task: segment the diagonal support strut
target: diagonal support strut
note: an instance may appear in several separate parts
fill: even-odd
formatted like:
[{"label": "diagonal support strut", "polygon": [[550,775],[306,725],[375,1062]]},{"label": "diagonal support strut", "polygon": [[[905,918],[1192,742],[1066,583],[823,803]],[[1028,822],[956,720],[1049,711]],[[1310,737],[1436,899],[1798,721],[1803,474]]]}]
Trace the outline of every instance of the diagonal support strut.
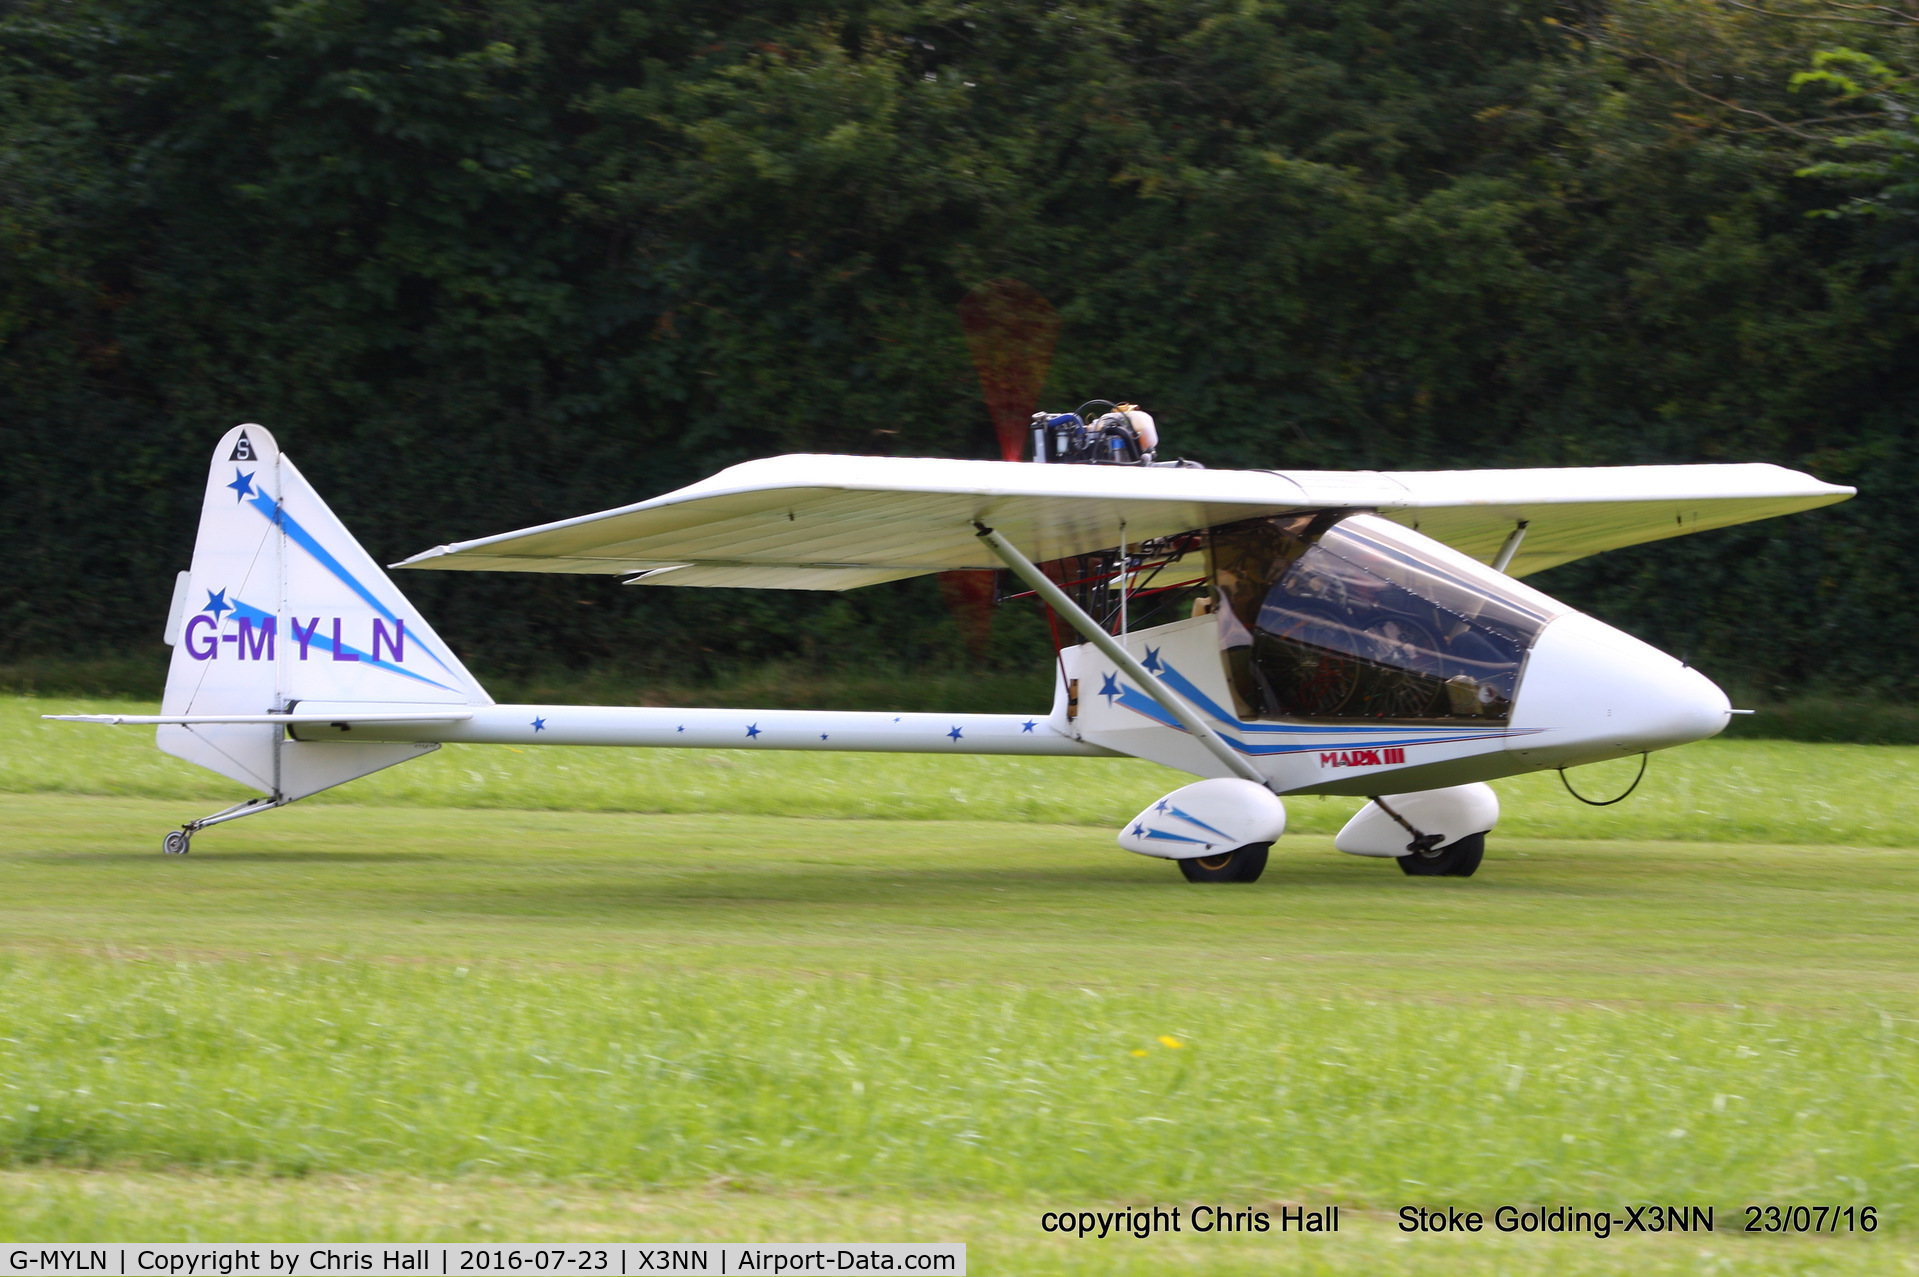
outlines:
[{"label": "diagonal support strut", "polygon": [[986,525],[975,523],[979,536],[1012,571],[1143,689],[1234,775],[1270,789],[1270,785],[1251,763],[1236,751],[1185,702],[1148,671],[1129,652],[1008,541]]},{"label": "diagonal support strut", "polygon": [[1495,571],[1505,572],[1518,551],[1530,525],[1530,520],[1518,520],[1513,530],[1505,540],[1490,565]]}]

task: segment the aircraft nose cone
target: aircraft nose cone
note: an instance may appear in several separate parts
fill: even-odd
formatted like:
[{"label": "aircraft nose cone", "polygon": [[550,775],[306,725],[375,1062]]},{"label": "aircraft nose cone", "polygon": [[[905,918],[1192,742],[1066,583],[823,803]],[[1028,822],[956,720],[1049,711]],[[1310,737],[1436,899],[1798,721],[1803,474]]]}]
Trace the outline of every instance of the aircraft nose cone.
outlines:
[{"label": "aircraft nose cone", "polygon": [[1527,661],[1510,722],[1517,734],[1508,748],[1536,764],[1560,766],[1664,748],[1714,736],[1731,720],[1727,695],[1702,674],[1644,642],[1584,614],[1571,613],[1555,619],[1542,631]]}]

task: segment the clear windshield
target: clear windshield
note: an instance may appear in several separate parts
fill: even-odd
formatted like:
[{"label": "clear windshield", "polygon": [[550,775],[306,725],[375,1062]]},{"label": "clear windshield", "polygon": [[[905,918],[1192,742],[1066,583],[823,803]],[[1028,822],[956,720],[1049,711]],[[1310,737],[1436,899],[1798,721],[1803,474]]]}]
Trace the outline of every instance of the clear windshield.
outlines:
[{"label": "clear windshield", "polygon": [[1503,721],[1508,717],[1521,661],[1540,628],[1563,609],[1543,594],[1378,516],[1356,515],[1335,520],[1324,515],[1258,519],[1211,530],[1211,558],[1221,643],[1241,714],[1261,718],[1449,719]]}]

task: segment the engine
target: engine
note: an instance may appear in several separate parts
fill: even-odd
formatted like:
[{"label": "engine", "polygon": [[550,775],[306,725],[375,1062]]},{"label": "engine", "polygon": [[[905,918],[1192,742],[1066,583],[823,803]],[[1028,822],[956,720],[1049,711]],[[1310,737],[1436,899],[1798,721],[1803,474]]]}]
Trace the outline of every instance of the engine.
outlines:
[{"label": "engine", "polygon": [[1155,465],[1154,456],[1159,440],[1153,417],[1135,405],[1093,400],[1071,413],[1036,412],[1033,416],[1034,461],[1044,463],[1131,465]]}]

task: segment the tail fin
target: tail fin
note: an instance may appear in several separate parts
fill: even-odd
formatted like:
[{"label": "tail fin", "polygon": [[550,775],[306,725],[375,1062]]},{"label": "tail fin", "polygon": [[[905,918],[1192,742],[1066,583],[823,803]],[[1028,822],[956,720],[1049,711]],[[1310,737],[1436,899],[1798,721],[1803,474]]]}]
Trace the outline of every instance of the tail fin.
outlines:
[{"label": "tail fin", "polygon": [[[164,698],[164,715],[286,713],[302,699],[412,705],[490,705],[490,697],[354,539],[262,427],[248,423],[226,433],[213,454],[190,572],[177,594],[166,637],[174,646]],[[289,801],[437,748],[429,744],[351,744],[288,741],[282,728],[239,724],[161,725],[156,742],[162,750]]]}]

